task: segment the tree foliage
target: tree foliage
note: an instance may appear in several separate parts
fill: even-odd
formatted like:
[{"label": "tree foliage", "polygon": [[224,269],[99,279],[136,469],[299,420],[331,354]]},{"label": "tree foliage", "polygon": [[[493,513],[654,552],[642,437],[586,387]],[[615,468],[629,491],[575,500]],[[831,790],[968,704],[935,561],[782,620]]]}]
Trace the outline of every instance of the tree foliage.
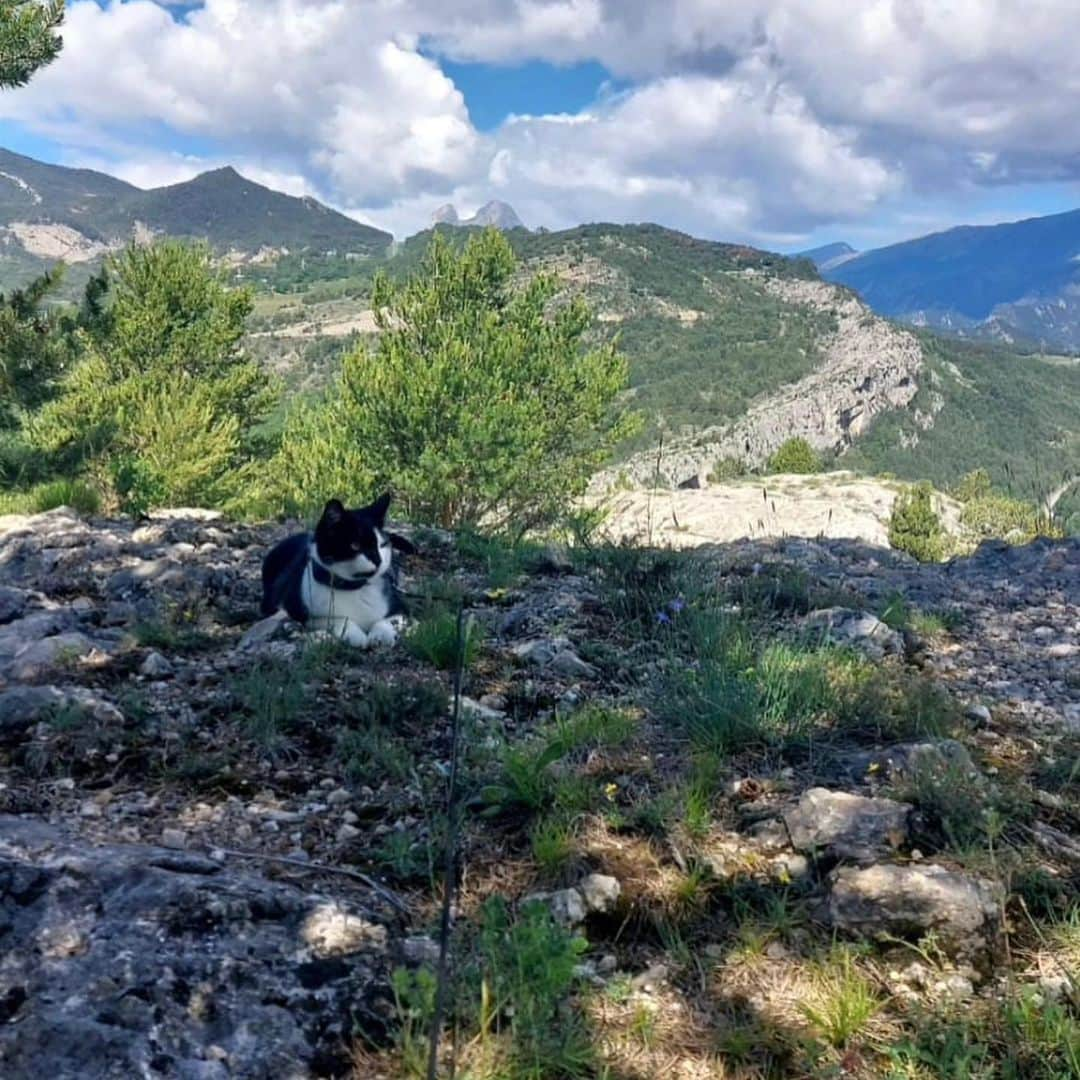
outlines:
[{"label": "tree foliage", "polygon": [[822,471],[823,464],[820,456],[811,446],[805,438],[793,437],[785,441],[770,457],[767,464],[767,472],[775,474],[812,474]]},{"label": "tree foliage", "polygon": [[63,0],[0,0],[0,88],[11,88],[25,85],[35,72],[56,58],[62,47],[62,39],[57,32],[63,20],[65,7]]},{"label": "tree foliage", "polygon": [[[282,451],[290,467],[279,470],[287,502],[384,486],[394,490],[403,509],[413,518],[451,527],[479,524],[519,531],[558,518],[619,440],[633,430],[637,419],[618,403],[628,375],[626,361],[610,343],[587,348],[584,338],[592,319],[583,300],[563,298],[557,280],[543,273],[518,284],[513,250],[497,230],[473,234],[462,251],[457,251],[437,232],[432,238],[418,273],[401,283],[379,275],[373,287],[373,305],[381,334],[373,348],[362,346],[345,358],[338,386],[316,413],[300,412],[286,430]],[[342,472],[354,478],[351,489],[337,488]],[[291,470],[304,477],[304,486],[291,480]]]},{"label": "tree foliage", "polygon": [[70,353],[70,349],[59,322],[43,305],[62,281],[63,271],[60,267],[37,277],[25,287],[0,296],[0,429],[13,429],[23,411],[35,408],[46,400]]},{"label": "tree foliage", "polygon": [[934,509],[932,499],[932,486],[928,483],[920,483],[900,494],[894,504],[888,527],[888,540],[893,548],[906,552],[922,562],[937,561],[944,557],[946,535],[940,519]]},{"label": "tree foliage", "polygon": [[240,345],[252,299],[245,290],[229,290],[204,246],[168,241],[147,248],[131,247],[109,269],[111,303],[104,309],[97,288],[86,299],[88,326],[82,333],[83,356],[64,378],[58,398],[43,408],[30,426],[31,437],[42,449],[86,465],[101,478],[110,477],[117,493],[142,509],[158,503],[220,505],[237,494],[246,478],[255,429],[273,404],[275,394],[265,373],[244,355]]}]

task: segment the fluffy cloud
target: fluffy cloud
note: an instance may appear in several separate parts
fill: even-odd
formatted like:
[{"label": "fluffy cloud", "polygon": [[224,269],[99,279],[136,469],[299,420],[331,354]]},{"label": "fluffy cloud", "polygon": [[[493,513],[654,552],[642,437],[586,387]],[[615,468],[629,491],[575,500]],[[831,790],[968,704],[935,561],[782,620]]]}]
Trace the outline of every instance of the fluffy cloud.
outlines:
[{"label": "fluffy cloud", "polygon": [[0,115],[25,118],[38,125],[60,124],[74,116],[66,135],[92,149],[121,125],[162,124],[184,135],[220,141],[232,156],[270,171],[304,170],[318,177],[333,194],[351,191],[373,206],[412,186],[448,185],[471,169],[478,142],[461,95],[435,62],[418,54],[414,41],[395,32],[390,3],[369,19],[363,9],[347,0],[211,0],[179,22],[160,5],[143,0],[103,7],[87,0],[70,5],[62,57],[23,90],[0,99]]},{"label": "fluffy cloud", "polygon": [[[555,225],[595,219],[660,220],[698,232],[780,244],[820,225],[860,220],[904,193],[1077,178],[1080,135],[1072,120],[1080,103],[1080,76],[1072,46],[1080,26],[1080,9],[1070,0],[777,0],[484,0],[210,0],[201,5],[77,0],[70,5],[64,54],[26,88],[0,97],[0,116],[16,117],[67,145],[74,160],[106,167],[140,184],[179,179],[226,161],[280,189],[319,195],[361,218],[404,232],[422,225],[435,205],[452,198],[467,209],[494,195],[512,201],[529,223]],[[495,63],[598,60],[631,88],[574,116],[514,117],[486,136],[473,127],[463,98],[438,65],[441,57]]]}]

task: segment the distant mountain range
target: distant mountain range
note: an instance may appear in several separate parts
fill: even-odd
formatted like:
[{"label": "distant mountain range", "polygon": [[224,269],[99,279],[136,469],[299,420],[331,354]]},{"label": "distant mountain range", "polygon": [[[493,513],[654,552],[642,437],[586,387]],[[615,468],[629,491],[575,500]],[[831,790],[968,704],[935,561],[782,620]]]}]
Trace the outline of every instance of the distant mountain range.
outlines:
[{"label": "distant mountain range", "polygon": [[439,208],[432,216],[432,224],[478,227],[493,226],[502,230],[511,230],[525,226],[513,208],[509,204],[496,200],[492,200],[483,205],[473,216],[464,219],[460,217],[456,208],[450,203]]},{"label": "distant mountain range", "polygon": [[364,256],[383,253],[392,241],[391,235],[360,223],[309,198],[297,198],[274,191],[244,177],[229,167],[205,173],[187,182],[147,191],[101,173],[46,164],[0,149],[0,288],[11,278],[61,259],[69,263],[88,263],[136,238],[159,234],[207,239],[219,251],[243,258],[271,252],[312,252]]},{"label": "distant mountain range", "polygon": [[875,312],[961,336],[1053,350],[1080,350],[1080,210],[993,226],[964,226],[819,265],[824,277],[857,290]]}]

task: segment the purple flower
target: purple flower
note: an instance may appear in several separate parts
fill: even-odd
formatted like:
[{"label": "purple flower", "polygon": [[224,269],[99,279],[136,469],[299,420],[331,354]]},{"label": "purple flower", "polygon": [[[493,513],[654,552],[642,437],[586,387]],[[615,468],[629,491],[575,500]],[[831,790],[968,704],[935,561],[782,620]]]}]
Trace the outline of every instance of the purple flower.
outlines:
[{"label": "purple flower", "polygon": [[685,609],[686,604],[682,597],[678,597],[669,602],[670,611],[677,613]]},{"label": "purple flower", "polygon": [[670,624],[671,620],[670,616],[665,611],[660,611],[656,613],[656,621],[661,624]]}]

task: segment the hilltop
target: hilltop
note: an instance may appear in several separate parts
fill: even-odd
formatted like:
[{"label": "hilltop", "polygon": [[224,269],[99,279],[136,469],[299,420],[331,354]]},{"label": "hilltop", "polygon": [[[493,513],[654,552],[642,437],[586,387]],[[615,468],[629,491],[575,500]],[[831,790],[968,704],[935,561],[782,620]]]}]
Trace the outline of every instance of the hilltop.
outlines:
[{"label": "hilltop", "polygon": [[[508,237],[526,270],[547,270],[587,298],[598,316],[594,336],[616,339],[631,360],[630,395],[647,420],[643,431],[624,447],[606,483],[704,484],[722,458],[758,470],[785,439],[801,435],[839,467],[891,472],[904,479],[930,478],[944,488],[974,468],[988,467],[996,484],[1033,499],[1080,472],[1080,365],[1030,356],[1021,361],[1005,349],[959,343],[924,332],[915,332],[877,315],[851,289],[821,280],[810,259],[792,259],[747,247],[702,240],[657,226],[595,224],[553,233],[509,232]],[[334,259],[284,258],[243,272],[262,289],[253,326],[258,354],[305,390],[317,389],[330,376],[343,349],[374,329],[367,297],[376,267],[399,277],[415,271],[431,235],[426,231],[397,246],[394,256],[355,267]],[[452,242],[463,243],[470,229],[442,226]],[[665,445],[658,469],[657,448],[661,436]]]},{"label": "hilltop", "polygon": [[25,281],[28,276],[62,259],[69,263],[89,265],[133,239],[161,235],[206,239],[220,252],[242,259],[265,256],[270,252],[333,252],[345,257],[365,257],[383,252],[393,240],[390,235],[357,222],[309,198],[297,198],[274,191],[243,177],[230,167],[208,172],[184,183],[146,191],[98,172],[46,164],[0,149],[0,289]]}]

